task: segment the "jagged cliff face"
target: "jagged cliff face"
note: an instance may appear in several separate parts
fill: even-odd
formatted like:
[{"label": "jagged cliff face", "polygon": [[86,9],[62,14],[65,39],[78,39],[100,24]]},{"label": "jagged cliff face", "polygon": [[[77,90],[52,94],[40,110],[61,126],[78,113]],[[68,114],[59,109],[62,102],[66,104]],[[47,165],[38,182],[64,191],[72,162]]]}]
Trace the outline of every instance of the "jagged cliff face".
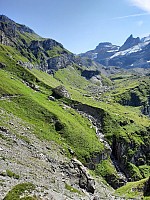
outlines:
[{"label": "jagged cliff face", "polygon": [[119,49],[119,51],[123,51],[128,49],[134,46],[139,44],[140,42],[140,38],[139,37],[135,38],[133,38],[133,35],[130,35],[130,36],[125,42]]},{"label": "jagged cliff face", "polygon": [[65,68],[66,66],[71,65],[75,62],[75,58],[73,54],[64,49],[63,45],[59,43],[54,40],[50,39],[47,39],[43,41],[35,41],[37,40],[31,41],[29,48],[33,54],[36,58],[36,59],[40,59],[41,69],[46,69],[46,72],[51,73],[52,73],[55,71],[56,71],[61,68]]},{"label": "jagged cliff face", "polygon": [[11,46],[15,46],[17,41],[17,38],[19,38],[19,33],[26,33],[35,34],[33,30],[32,30],[28,27],[27,26],[18,24],[14,22],[14,21],[3,15],[0,15],[0,43],[6,45]]},{"label": "jagged cliff face", "polygon": [[15,48],[20,51],[23,56],[26,56],[31,63],[34,62],[36,67],[36,68],[41,69],[49,73],[54,73],[52,72],[56,71],[61,68],[65,68],[65,67],[74,63],[75,62],[75,58],[73,54],[65,49],[62,44],[61,44],[54,40],[50,39],[44,39],[34,33],[34,31],[24,25],[21,25],[16,23],[5,16],[1,14],[0,19],[0,43],[4,45],[16,47]]}]

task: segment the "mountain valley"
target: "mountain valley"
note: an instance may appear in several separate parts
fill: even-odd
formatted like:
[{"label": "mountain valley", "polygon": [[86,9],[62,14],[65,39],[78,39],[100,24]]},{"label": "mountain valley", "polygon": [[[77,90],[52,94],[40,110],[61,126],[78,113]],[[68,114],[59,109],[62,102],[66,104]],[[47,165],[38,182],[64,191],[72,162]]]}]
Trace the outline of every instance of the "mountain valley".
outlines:
[{"label": "mountain valley", "polygon": [[47,200],[51,199],[60,200],[78,199],[87,200],[114,199],[118,200],[129,199],[142,199],[146,200],[150,198],[150,80],[149,49],[150,41],[149,37],[141,39],[135,38],[131,35],[121,47],[108,43],[100,43],[95,49],[82,54],[76,55],[64,48],[64,46],[55,40],[41,37],[28,27],[15,22],[4,15],[0,15],[0,130],[0,200]]}]

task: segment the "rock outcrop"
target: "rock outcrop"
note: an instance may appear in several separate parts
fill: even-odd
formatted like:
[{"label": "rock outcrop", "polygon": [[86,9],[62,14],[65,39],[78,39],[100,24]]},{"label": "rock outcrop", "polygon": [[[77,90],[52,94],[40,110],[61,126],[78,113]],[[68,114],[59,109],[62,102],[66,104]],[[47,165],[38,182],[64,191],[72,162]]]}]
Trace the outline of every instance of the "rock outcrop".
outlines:
[{"label": "rock outcrop", "polygon": [[72,161],[75,167],[76,169],[76,167],[78,168],[80,172],[79,181],[79,186],[84,189],[93,194],[94,194],[95,188],[95,182],[94,180],[90,175],[87,170],[83,165],[81,162],[76,159],[73,159]]},{"label": "rock outcrop", "polygon": [[[126,141],[122,138],[116,138],[114,135],[113,139],[112,148],[112,154],[117,161],[120,167],[120,168],[125,174],[129,181],[136,181],[141,179],[142,177],[137,167],[141,165],[145,165],[148,164],[149,157],[148,153],[150,150],[149,139],[144,141],[144,144],[139,145],[139,146],[131,140],[131,142],[130,143],[126,143]],[[148,129],[147,132],[143,133],[145,132],[141,133],[144,135],[148,134]]]},{"label": "rock outcrop", "polygon": [[135,38],[134,38],[132,34],[130,36],[125,42],[119,49],[119,51],[123,51],[132,47],[139,44],[140,42],[140,38],[139,37]]},{"label": "rock outcrop", "polygon": [[141,112],[145,115],[150,116],[150,91],[149,84],[150,83],[142,81],[140,85],[125,91],[123,93],[116,96],[116,101],[122,105],[126,106],[141,107]]},{"label": "rock outcrop", "polygon": [[88,81],[90,79],[94,76],[96,76],[100,75],[100,71],[96,70],[83,70],[83,73],[82,71],[81,76],[85,77]]},{"label": "rock outcrop", "polygon": [[[26,26],[15,23],[14,21],[3,15],[0,15],[0,44],[1,44],[14,47],[24,56],[28,59],[30,63],[31,66],[33,61],[34,63],[34,67],[49,73],[53,73],[58,70],[58,69],[68,67],[66,66],[71,65],[76,62],[76,60],[74,54],[68,51],[64,48],[62,44],[52,39],[44,39],[36,34],[33,30]],[[26,33],[29,33],[28,40],[26,40]]]}]

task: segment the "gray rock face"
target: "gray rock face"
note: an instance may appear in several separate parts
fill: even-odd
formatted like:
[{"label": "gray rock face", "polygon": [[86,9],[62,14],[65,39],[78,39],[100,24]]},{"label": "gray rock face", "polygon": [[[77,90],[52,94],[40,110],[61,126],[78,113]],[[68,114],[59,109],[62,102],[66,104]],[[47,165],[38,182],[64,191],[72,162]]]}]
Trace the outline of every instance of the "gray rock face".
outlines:
[{"label": "gray rock face", "polygon": [[46,39],[43,41],[37,41],[35,40],[31,41],[31,43],[29,47],[33,52],[36,50],[41,49],[42,51],[42,49],[46,51],[48,50],[52,50],[54,48],[52,47],[61,46],[59,47],[63,48],[63,45],[54,40],[50,39]]},{"label": "gray rock face", "polygon": [[111,44],[112,43],[106,42],[102,42],[104,43],[99,43],[99,45],[93,50],[91,50],[85,53],[80,54],[81,57],[87,57],[99,63],[107,66],[107,59],[111,56],[118,51],[119,47],[119,46]]},{"label": "gray rock face", "polygon": [[123,51],[132,47],[140,43],[140,38],[139,37],[135,38],[134,38],[132,34],[130,36],[125,42],[119,49],[119,51]]},{"label": "gray rock face", "polygon": [[23,32],[34,34],[35,32],[31,29],[28,27],[24,25],[18,24],[17,29],[18,30],[22,33],[25,33]]},{"label": "gray rock face", "polygon": [[[114,137],[113,139],[112,150],[112,154],[117,161],[121,169],[125,174],[128,179],[129,177],[132,181],[136,181],[139,180],[139,177],[133,177],[130,173],[129,167],[128,164],[130,162],[136,166],[138,166],[148,164],[149,157],[150,147],[149,141],[147,138],[144,142],[144,144],[143,144],[138,147],[137,147],[135,143],[132,142],[127,144],[124,140],[123,138],[118,138]],[[133,154],[129,154],[129,152],[131,149],[135,152]],[[147,132],[143,132],[142,134],[144,135],[148,135],[147,134],[149,130],[147,130]]]},{"label": "gray rock face", "polygon": [[[65,67],[74,63],[75,62],[75,58],[73,54],[72,53],[68,53],[64,48],[62,44],[59,43],[54,40],[50,39],[47,39],[43,41],[32,41],[29,48],[37,59],[40,59],[41,65],[44,65],[40,67],[45,71],[49,73],[52,73],[56,71],[61,68],[65,68]],[[60,47],[60,51],[54,53],[53,50],[55,47],[59,49]],[[49,53],[47,51],[51,51],[50,56]]]},{"label": "gray rock face", "polygon": [[46,50],[52,50],[54,46],[58,46],[62,48],[63,48],[63,45],[62,44],[57,42],[57,41],[50,39],[46,39],[48,40],[44,40],[42,43],[42,45],[44,49],[44,50],[48,51]]},{"label": "gray rock face", "polygon": [[14,22],[14,21],[3,15],[0,15],[0,43],[4,45],[11,46],[16,46],[17,42],[16,39],[19,38],[18,31],[21,33],[25,33],[25,32],[34,34],[34,31],[32,30],[28,27],[27,26],[18,24]]},{"label": "gray rock face", "polygon": [[5,35],[4,31],[0,30],[0,43],[4,45],[11,46],[13,46],[13,44],[9,38]]},{"label": "gray rock face", "polygon": [[18,30],[19,32],[23,33],[25,32],[30,33],[34,33],[34,31],[28,27],[27,26],[15,23],[15,22],[4,15],[0,15],[0,30],[2,30],[9,36],[16,37],[17,33],[16,31]]},{"label": "gray rock face", "polygon": [[[28,58],[30,62],[37,62],[36,66],[33,66],[48,73],[53,73],[58,70],[58,69],[63,68],[76,62],[74,54],[73,54],[65,49],[62,44],[52,39],[44,39],[39,37],[41,36],[36,35],[33,30],[26,26],[15,23],[14,21],[3,15],[0,15],[0,44],[11,46],[15,47],[22,55]],[[28,43],[24,38],[20,35],[26,33],[30,33],[35,39]]]},{"label": "gray rock face", "polygon": [[89,192],[93,194],[95,190],[95,183],[94,179],[90,176],[87,170],[83,165],[81,162],[76,159],[73,159],[72,161],[75,167],[78,167],[80,171],[79,186],[84,189],[85,189]]},{"label": "gray rock face", "polygon": [[96,76],[100,75],[100,71],[96,70],[84,70],[81,74],[81,76],[83,76],[87,79],[89,80],[90,79],[94,76]]},{"label": "gray rock face", "polygon": [[54,58],[50,58],[47,60],[48,66],[48,70],[51,71],[51,70],[53,71],[57,71],[59,69],[65,68],[65,67],[74,63],[74,56],[72,55],[62,54],[64,55],[53,57]]}]

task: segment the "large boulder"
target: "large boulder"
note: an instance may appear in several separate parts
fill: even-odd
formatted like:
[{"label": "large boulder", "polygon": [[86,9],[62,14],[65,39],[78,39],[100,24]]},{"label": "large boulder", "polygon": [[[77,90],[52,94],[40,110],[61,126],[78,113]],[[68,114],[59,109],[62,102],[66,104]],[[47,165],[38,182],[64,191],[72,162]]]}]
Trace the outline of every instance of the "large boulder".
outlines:
[{"label": "large boulder", "polygon": [[61,98],[65,97],[66,98],[70,98],[70,96],[68,92],[64,86],[61,85],[53,89],[53,94],[51,95],[58,99]]}]

